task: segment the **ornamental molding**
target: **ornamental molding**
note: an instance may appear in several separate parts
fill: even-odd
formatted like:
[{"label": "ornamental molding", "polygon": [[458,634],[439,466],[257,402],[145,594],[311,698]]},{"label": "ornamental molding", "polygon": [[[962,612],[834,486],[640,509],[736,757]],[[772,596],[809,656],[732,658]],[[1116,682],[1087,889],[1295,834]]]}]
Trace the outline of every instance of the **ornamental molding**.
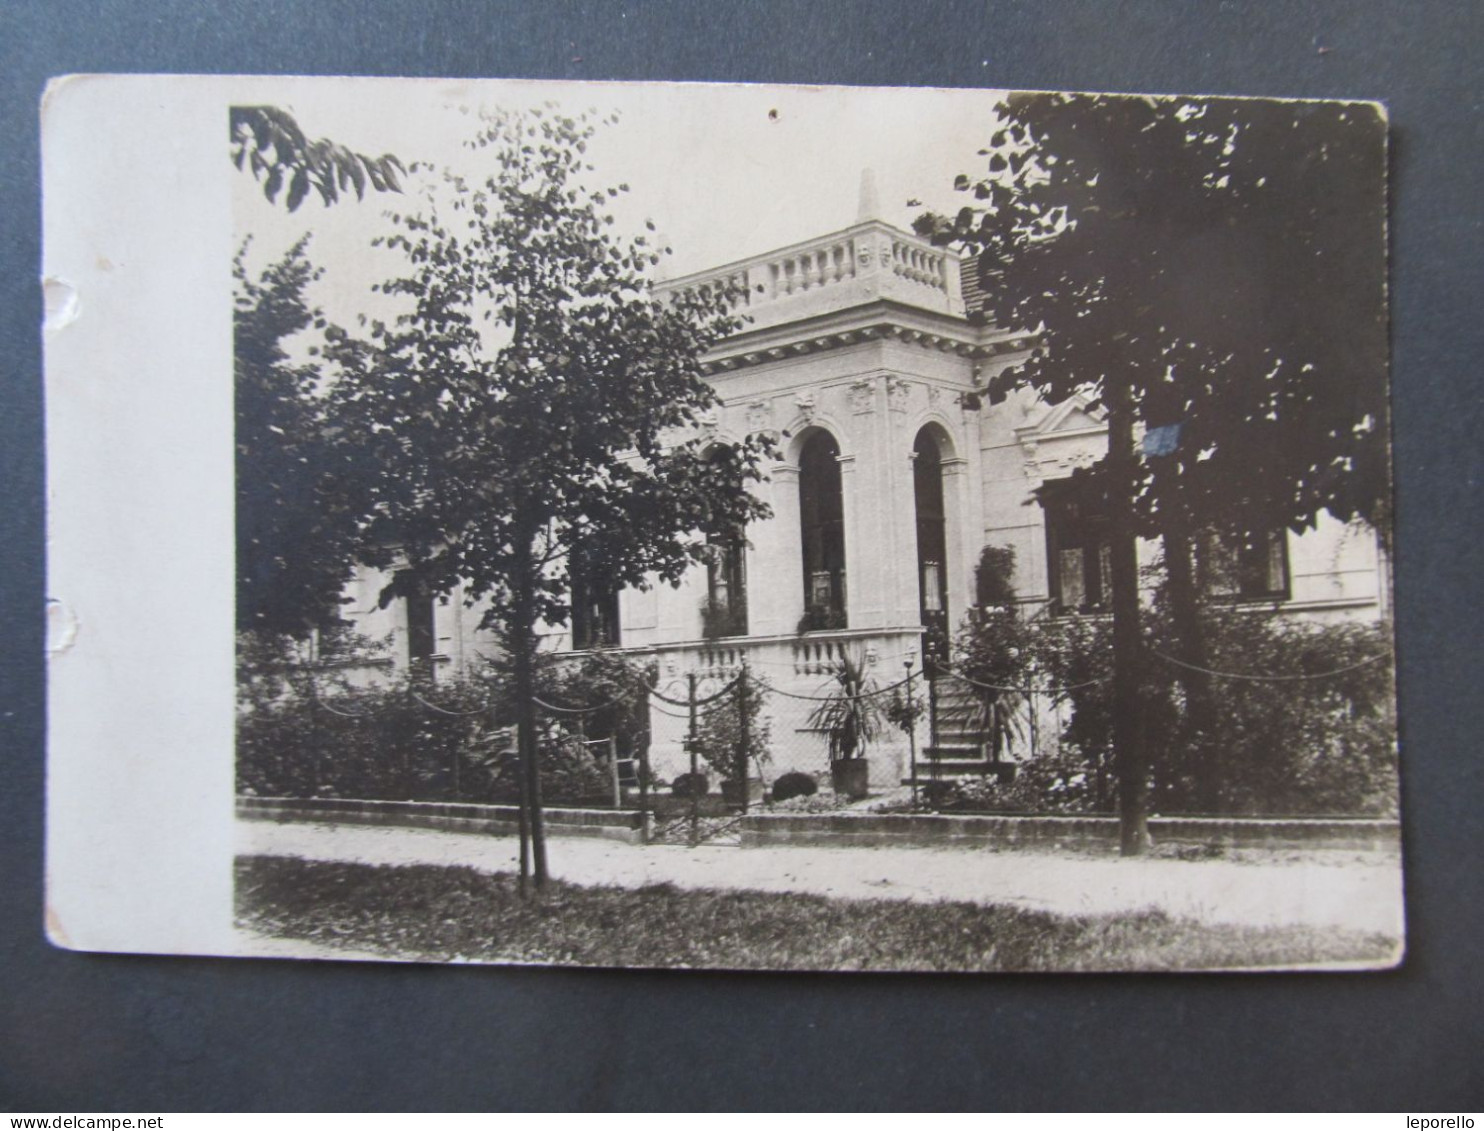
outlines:
[{"label": "ornamental molding", "polygon": [[950,354],[978,362],[1023,352],[1034,342],[1030,336],[984,331],[966,324],[954,329],[928,329],[890,318],[876,322],[814,334],[786,342],[740,349],[703,360],[700,367],[704,376],[724,375],[742,369],[845,348],[873,341],[893,341],[923,349]]},{"label": "ornamental molding", "polygon": [[[1024,475],[1034,482],[1067,477],[1076,470],[1089,468],[1106,454],[1106,412],[1085,394],[1078,393],[1043,411],[1035,421],[1018,427],[1013,431],[1022,450]],[[1027,417],[1035,416],[1037,406],[1031,405]]]},{"label": "ornamental molding", "polygon": [[888,375],[886,382],[889,409],[897,413],[906,413],[911,395],[912,383],[906,380]]}]

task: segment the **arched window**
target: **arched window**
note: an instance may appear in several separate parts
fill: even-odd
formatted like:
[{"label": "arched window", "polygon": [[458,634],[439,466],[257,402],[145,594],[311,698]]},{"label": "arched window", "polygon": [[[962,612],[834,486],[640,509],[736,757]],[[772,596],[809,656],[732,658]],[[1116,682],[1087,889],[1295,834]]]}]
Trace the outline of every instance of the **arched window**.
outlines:
[{"label": "arched window", "polygon": [[805,627],[814,630],[846,627],[846,570],[842,490],[838,443],[829,432],[817,431],[804,444],[799,461],[799,483],[805,617]]},{"label": "arched window", "polygon": [[926,646],[928,653],[939,659],[947,659],[948,633],[945,514],[941,451],[939,442],[931,430],[925,427],[918,432],[913,447],[913,466],[918,575],[921,623],[928,629]]}]

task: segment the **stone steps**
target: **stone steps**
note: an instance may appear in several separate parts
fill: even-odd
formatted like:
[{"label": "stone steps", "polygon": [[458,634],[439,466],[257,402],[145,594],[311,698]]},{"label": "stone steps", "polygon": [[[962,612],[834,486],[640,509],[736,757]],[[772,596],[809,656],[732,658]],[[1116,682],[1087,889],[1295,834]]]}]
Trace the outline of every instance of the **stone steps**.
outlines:
[{"label": "stone steps", "polygon": [[[996,762],[983,759],[955,759],[918,763],[918,786],[930,781],[951,782],[978,780],[994,776],[1002,783],[1013,781],[1017,768],[1016,763]],[[901,785],[910,785],[912,780],[910,776],[902,778]]]}]

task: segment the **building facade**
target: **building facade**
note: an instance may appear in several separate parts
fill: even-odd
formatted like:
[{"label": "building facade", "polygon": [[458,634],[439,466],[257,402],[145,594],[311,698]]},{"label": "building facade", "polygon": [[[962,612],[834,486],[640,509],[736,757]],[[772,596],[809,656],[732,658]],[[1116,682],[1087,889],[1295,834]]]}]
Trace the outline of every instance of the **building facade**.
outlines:
[{"label": "building facade", "polygon": [[[1077,396],[1052,407],[1023,392],[992,408],[980,395],[990,377],[1026,358],[1031,339],[970,317],[978,293],[974,274],[952,253],[875,218],[865,191],[856,224],[819,238],[661,284],[666,292],[722,281],[742,285],[747,326],[704,359],[721,404],[700,426],[720,443],[771,432],[781,454],[757,488],[773,515],[725,544],[680,584],[616,593],[588,583],[577,592],[571,624],[546,629],[544,647],[574,654],[602,645],[658,662],[661,692],[682,699],[691,673],[713,688],[744,665],[772,689],[766,705],[776,752],[771,772],[822,768],[824,740],[807,725],[812,700],[844,656],[859,660],[877,686],[894,683],[932,654],[948,659],[951,639],[976,601],[975,570],[986,545],[1013,548],[1017,597],[1031,606],[1095,614],[1105,605],[1107,574],[1099,539],[1100,516],[1057,486],[1106,451],[1102,412]],[[1237,550],[1232,594],[1314,616],[1376,618],[1384,611],[1383,563],[1373,531],[1324,519],[1305,536],[1277,531],[1268,543]],[[376,612],[383,577],[367,573],[351,592],[360,632],[393,638],[393,664],[421,658],[452,670],[467,668],[493,647],[456,592],[446,604],[402,601]],[[686,769],[683,718],[655,713],[651,757],[664,775]],[[897,782],[907,771],[907,740],[896,733],[870,750],[872,781]],[[924,749],[936,739],[925,722],[917,739]]]}]

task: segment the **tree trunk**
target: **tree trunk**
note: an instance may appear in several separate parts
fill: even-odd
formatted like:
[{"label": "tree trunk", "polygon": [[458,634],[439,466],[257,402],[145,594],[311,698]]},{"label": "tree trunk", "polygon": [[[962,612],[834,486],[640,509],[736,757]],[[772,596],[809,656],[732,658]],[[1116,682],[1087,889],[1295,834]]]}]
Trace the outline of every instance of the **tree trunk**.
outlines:
[{"label": "tree trunk", "polygon": [[1134,515],[1135,459],[1133,444],[1133,408],[1125,380],[1108,378],[1103,396],[1108,412],[1108,442],[1107,471],[1111,525],[1110,554],[1114,656],[1112,734],[1118,791],[1121,855],[1138,856],[1148,847],[1147,812],[1147,765],[1140,703],[1143,666],[1137,550]]},{"label": "tree trunk", "polygon": [[533,568],[528,561],[517,564],[519,578],[514,595],[509,638],[514,662],[518,719],[518,741],[523,778],[522,803],[527,812],[534,883],[538,890],[545,888],[548,877],[547,859],[540,786],[540,770],[538,760],[534,673],[536,642],[534,632],[534,595],[531,577]]},{"label": "tree trunk", "polygon": [[[1201,667],[1208,667],[1207,644],[1192,560],[1192,546],[1188,526],[1172,507],[1162,533],[1171,620],[1180,660]],[[1203,672],[1177,666],[1174,673],[1185,697],[1184,742],[1197,753],[1195,795],[1202,810],[1211,814],[1220,811],[1221,785],[1224,776],[1220,749],[1210,743],[1213,735],[1213,706],[1210,678]]]}]

